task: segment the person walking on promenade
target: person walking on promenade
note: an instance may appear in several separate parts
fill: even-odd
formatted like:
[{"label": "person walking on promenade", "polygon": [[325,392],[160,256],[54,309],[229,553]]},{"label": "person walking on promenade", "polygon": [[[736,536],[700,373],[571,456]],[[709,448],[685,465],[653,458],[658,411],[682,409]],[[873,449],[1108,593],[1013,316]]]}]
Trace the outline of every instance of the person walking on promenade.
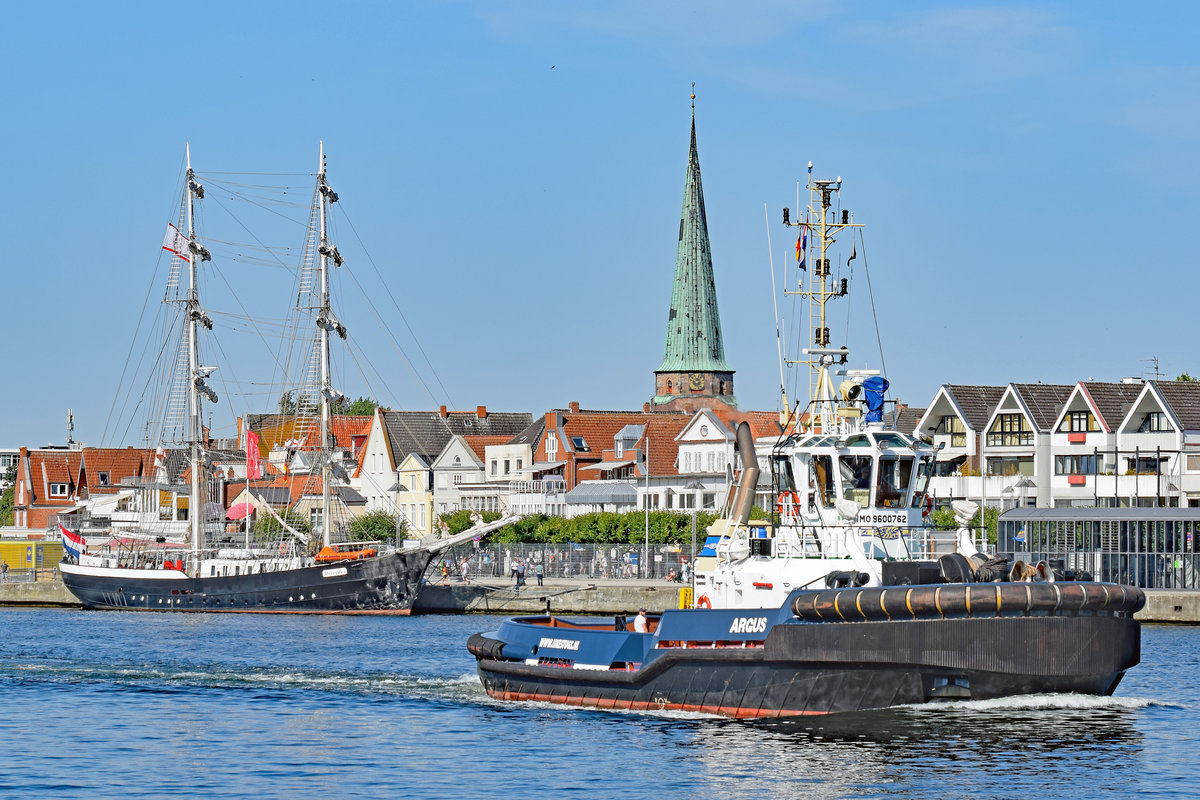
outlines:
[{"label": "person walking on promenade", "polygon": [[461,583],[468,583],[469,563],[469,559],[464,558],[461,565]]},{"label": "person walking on promenade", "polygon": [[538,586],[544,586],[543,580],[545,571],[544,566],[542,562],[538,562],[535,568],[535,572],[538,582]]},{"label": "person walking on promenade", "polygon": [[518,560],[516,564],[516,586],[518,591],[525,583],[526,567],[524,560]]}]

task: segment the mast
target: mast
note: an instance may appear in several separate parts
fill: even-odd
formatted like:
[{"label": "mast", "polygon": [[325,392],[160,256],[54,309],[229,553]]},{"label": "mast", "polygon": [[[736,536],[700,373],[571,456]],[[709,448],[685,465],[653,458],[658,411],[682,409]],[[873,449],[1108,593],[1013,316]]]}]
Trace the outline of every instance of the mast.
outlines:
[{"label": "mast", "polygon": [[324,546],[330,546],[331,510],[331,495],[330,486],[333,475],[332,448],[329,438],[329,421],[332,403],[340,401],[343,396],[331,386],[329,335],[331,330],[345,340],[346,332],[344,326],[336,319],[331,309],[328,266],[331,259],[336,267],[344,262],[336,247],[329,244],[327,237],[327,218],[328,206],[338,200],[338,196],[327,184],[325,174],[325,160],[322,140],[319,150],[319,163],[317,180],[319,211],[318,215],[319,233],[318,257],[319,269],[320,303],[317,320],[319,345],[321,411],[319,432],[322,470],[322,537]]},{"label": "mast", "polygon": [[186,217],[188,248],[188,284],[186,326],[189,377],[189,434],[190,456],[189,525],[191,533],[191,552],[190,565],[198,569],[196,562],[201,545],[203,518],[200,477],[203,464],[202,449],[203,431],[202,396],[216,404],[218,395],[204,381],[216,368],[200,366],[198,349],[198,326],[203,325],[208,329],[212,328],[212,321],[201,308],[198,293],[196,261],[211,261],[209,251],[196,242],[195,219],[195,200],[204,196],[203,186],[196,181],[190,161],[190,142],[186,147]]},{"label": "mast", "polygon": [[864,227],[851,221],[851,213],[843,209],[839,220],[832,196],[840,191],[842,179],[813,179],[813,163],[808,164],[807,188],[810,194],[805,220],[789,221],[789,210],[784,210],[784,225],[800,228],[802,237],[806,229],[815,236],[810,248],[817,254],[809,270],[809,288],[805,291],[803,273],[796,291],[784,291],[788,295],[799,295],[808,298],[809,326],[813,332],[810,346],[802,349],[805,359],[787,359],[788,364],[807,364],[809,369],[810,428],[818,428],[824,432],[831,432],[840,426],[837,414],[838,397],[830,371],[831,366],[848,362],[848,347],[831,347],[826,305],[833,299],[843,297],[848,293],[848,279],[843,278],[835,288],[831,280],[829,250],[841,232]]}]

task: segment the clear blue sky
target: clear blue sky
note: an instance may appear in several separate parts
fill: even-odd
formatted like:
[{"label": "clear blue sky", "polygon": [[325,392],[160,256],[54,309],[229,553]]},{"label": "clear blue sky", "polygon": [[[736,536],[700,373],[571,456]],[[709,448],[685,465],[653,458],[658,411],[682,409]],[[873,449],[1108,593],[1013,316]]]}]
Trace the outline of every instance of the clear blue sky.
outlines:
[{"label": "clear blue sky", "polygon": [[[77,440],[117,444],[106,422],[176,198],[184,142],[190,141],[197,171],[313,172],[318,139],[327,143],[331,183],[437,373],[422,367],[429,394],[412,381],[392,345],[347,293],[338,307],[359,350],[387,380],[386,390],[343,367],[341,388],[351,395],[375,393],[396,408],[452,407],[539,412],[577,400],[589,408],[638,408],[650,394],[662,352],[686,162],[690,82],[696,81],[698,138],[726,350],[742,408],[774,409],[779,384],[763,204],[769,204],[776,265],[789,258],[790,236],[777,222],[811,159],[818,174],[844,177],[843,203],[867,226],[868,261],[893,395],[923,406],[941,383],[1071,382],[1143,374],[1155,355],[1165,378],[1200,369],[1194,341],[1200,73],[1194,39],[1200,8],[1191,3],[1043,2],[1026,4],[777,2],[244,2],[156,3],[21,3],[7,8],[0,138],[4,156],[0,260],[9,341],[1,361],[0,446],[62,443],[66,408],[74,408]],[[291,283],[286,271],[225,264],[226,280],[246,288],[245,304],[266,317],[282,317]],[[251,343],[228,346],[224,377],[244,379],[217,415],[270,409],[245,376],[269,372],[271,357]],[[856,364],[879,364],[860,271],[851,308]],[[376,304],[396,331],[404,328],[390,300]],[[371,263],[348,252],[355,275],[373,277]],[[289,178],[306,201],[311,177]],[[208,205],[206,221],[229,225]]]}]

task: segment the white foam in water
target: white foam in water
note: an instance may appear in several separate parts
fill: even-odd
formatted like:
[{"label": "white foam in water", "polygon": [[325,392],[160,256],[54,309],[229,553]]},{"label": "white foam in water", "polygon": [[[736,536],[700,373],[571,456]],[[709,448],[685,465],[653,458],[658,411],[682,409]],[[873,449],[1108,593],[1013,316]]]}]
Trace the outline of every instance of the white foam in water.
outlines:
[{"label": "white foam in water", "polygon": [[977,711],[1028,711],[1076,709],[1081,710],[1133,710],[1150,707],[1178,707],[1153,699],[1069,694],[1040,694],[981,700],[938,701],[926,704],[898,706],[897,708],[925,713],[966,710]]}]

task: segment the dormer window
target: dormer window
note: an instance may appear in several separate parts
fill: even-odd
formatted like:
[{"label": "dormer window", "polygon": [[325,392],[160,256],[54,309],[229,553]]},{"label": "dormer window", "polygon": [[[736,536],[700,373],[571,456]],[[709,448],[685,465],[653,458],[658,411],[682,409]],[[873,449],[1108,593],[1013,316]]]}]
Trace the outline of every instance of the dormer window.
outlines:
[{"label": "dormer window", "polygon": [[64,498],[68,496],[68,483],[49,483],[49,493],[50,497],[57,497]]},{"label": "dormer window", "polygon": [[100,471],[98,474],[98,485],[104,487],[110,486],[110,473],[106,471]]},{"label": "dormer window", "polygon": [[614,455],[617,457],[622,457],[624,450],[624,440],[617,439],[614,443]]}]

